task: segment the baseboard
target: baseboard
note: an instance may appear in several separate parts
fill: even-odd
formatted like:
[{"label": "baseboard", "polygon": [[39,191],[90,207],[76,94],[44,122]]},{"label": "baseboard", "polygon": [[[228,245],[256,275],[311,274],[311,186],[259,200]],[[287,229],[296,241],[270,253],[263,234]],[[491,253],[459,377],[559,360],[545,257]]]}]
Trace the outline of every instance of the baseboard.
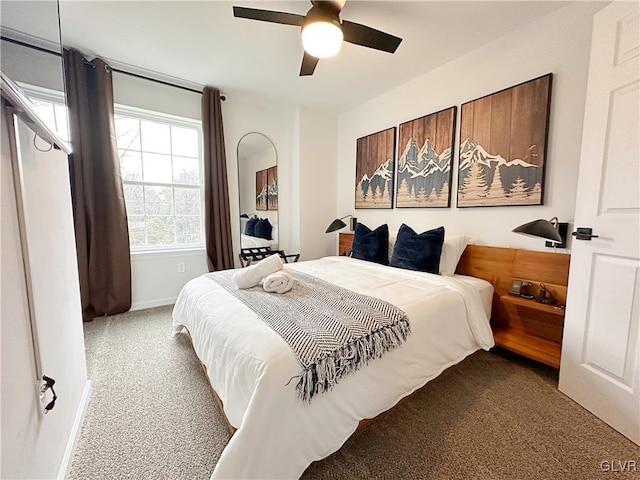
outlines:
[{"label": "baseboard", "polygon": [[63,459],[58,475],[58,480],[62,480],[68,478],[73,459],[80,436],[81,429],[90,398],[92,387],[91,381],[87,379],[84,388],[83,392],[74,421],[71,433],[68,440]]},{"label": "baseboard", "polygon": [[162,306],[171,305],[175,303],[177,299],[177,296],[169,297],[140,302],[133,303],[130,310],[133,311]]}]

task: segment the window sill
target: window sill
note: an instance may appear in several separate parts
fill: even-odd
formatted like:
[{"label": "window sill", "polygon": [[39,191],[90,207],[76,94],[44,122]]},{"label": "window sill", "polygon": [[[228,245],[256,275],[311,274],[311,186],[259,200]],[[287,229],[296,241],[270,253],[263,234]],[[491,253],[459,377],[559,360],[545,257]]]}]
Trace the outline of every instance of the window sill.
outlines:
[{"label": "window sill", "polygon": [[159,258],[192,256],[199,256],[206,253],[206,249],[203,245],[202,247],[178,248],[151,250],[144,250],[130,251],[130,254],[133,259]]}]

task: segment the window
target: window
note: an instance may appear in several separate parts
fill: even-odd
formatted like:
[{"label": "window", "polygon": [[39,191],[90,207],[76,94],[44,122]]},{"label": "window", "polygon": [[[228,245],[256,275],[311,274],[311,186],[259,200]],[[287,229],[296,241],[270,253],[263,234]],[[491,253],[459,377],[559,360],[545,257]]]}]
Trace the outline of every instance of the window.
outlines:
[{"label": "window", "polygon": [[61,92],[25,84],[20,83],[19,85],[33,105],[34,110],[48,127],[54,132],[63,140],[69,143],[70,139],[69,137],[68,118],[64,96]]},{"label": "window", "polygon": [[115,126],[128,219],[130,242],[132,251],[174,248],[202,247],[204,243],[202,222],[203,198],[201,150],[201,127],[199,122],[123,107],[115,107]]},{"label": "window", "polygon": [[[201,147],[201,122],[123,106],[115,105],[115,129],[127,212],[131,251],[141,251],[204,247],[203,223],[203,193]],[[68,141],[67,110],[61,93],[25,85],[21,85],[36,111],[47,125]]]}]

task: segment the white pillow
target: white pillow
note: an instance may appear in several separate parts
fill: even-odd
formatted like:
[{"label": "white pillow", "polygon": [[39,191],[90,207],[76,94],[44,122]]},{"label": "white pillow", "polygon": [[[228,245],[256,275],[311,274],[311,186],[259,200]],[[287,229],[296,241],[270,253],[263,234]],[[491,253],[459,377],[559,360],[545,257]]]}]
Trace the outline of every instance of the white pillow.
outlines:
[{"label": "white pillow", "polygon": [[466,236],[451,236],[449,237],[445,237],[440,260],[439,270],[441,275],[448,275],[450,276],[454,274],[458,263],[466,247],[470,240],[470,237]]},{"label": "white pillow", "polygon": [[398,231],[389,231],[389,242],[388,257],[389,261],[391,261],[393,254],[394,248],[397,238]]}]

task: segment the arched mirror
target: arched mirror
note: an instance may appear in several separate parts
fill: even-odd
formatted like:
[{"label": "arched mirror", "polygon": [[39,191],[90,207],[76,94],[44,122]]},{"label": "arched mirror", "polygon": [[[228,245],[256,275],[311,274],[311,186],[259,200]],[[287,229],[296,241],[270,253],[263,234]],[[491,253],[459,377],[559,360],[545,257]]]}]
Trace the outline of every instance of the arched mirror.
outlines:
[{"label": "arched mirror", "polygon": [[245,135],[240,139],[237,149],[238,166],[241,248],[268,247],[274,250],[278,250],[278,197],[277,154],[273,142],[262,133],[252,132]]}]

